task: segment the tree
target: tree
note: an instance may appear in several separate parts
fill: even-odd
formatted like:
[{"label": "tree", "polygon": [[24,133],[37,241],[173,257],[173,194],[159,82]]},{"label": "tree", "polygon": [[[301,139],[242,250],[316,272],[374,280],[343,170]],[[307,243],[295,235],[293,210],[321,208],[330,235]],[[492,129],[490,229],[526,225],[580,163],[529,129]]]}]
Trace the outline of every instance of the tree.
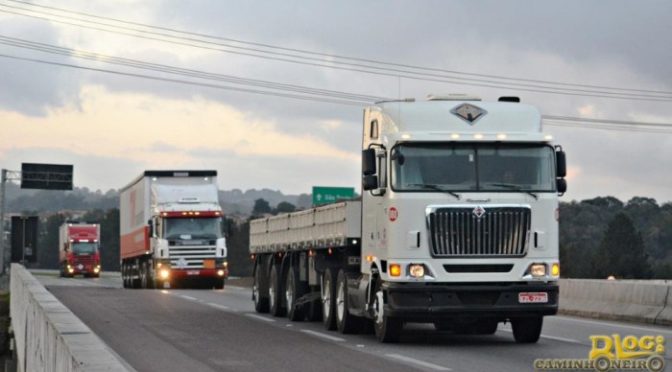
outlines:
[{"label": "tree", "polygon": [[624,213],[618,213],[609,223],[604,237],[594,258],[595,275],[599,278],[605,278],[610,275],[622,278],[633,279],[645,279],[651,277],[651,270],[644,247],[644,243],[641,235],[636,229],[631,219]]},{"label": "tree", "polygon": [[290,213],[295,211],[296,209],[295,205],[292,204],[284,201],[279,203],[273,211],[273,214],[284,213]]},{"label": "tree", "polygon": [[269,204],[265,199],[261,198],[260,199],[256,199],[254,205],[252,213],[253,215],[258,216],[269,213],[271,213],[271,208]]}]

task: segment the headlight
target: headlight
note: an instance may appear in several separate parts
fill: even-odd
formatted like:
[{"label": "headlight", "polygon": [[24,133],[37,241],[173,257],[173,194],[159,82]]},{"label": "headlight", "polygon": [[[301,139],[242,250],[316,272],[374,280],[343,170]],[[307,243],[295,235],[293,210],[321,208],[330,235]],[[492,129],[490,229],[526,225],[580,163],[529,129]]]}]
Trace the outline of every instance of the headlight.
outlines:
[{"label": "headlight", "polygon": [[411,277],[416,278],[424,278],[425,274],[425,269],[423,264],[412,264],[410,265],[409,266],[409,273]]},{"label": "headlight", "polygon": [[217,271],[217,275],[221,277],[222,276],[224,276],[225,272],[225,271],[221,269]]},{"label": "headlight", "polygon": [[94,267],[94,273],[98,273],[100,271],[100,267],[99,266],[95,266],[97,267]]},{"label": "headlight", "polygon": [[544,264],[532,264],[530,267],[529,273],[534,277],[542,277],[546,275],[546,265]]},{"label": "headlight", "polygon": [[159,273],[162,280],[163,279],[168,279],[170,275],[170,271],[167,269],[161,269]]}]

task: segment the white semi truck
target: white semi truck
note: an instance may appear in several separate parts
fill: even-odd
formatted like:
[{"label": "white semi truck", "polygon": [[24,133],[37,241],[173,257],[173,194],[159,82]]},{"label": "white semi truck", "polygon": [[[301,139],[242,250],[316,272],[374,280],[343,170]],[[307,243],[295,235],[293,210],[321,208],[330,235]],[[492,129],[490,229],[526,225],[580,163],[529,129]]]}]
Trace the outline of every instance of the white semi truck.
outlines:
[{"label": "white semi truck", "polygon": [[326,328],[348,333],[373,330],[381,342],[393,342],[399,339],[404,323],[411,322],[433,323],[437,329],[465,333],[490,334],[495,332],[499,322],[511,322],[514,339],[521,343],[537,342],[545,316],[556,314],[558,307],[558,196],[566,191],[566,155],[542,130],[540,113],[536,108],[519,103],[518,97],[503,97],[497,102],[482,102],[477,98],[452,96],[430,96],[427,101],[382,102],[365,109],[362,146],[362,200],[343,202],[250,221],[250,250],[254,263],[253,298],[256,310],[296,320],[321,318]]},{"label": "white semi truck", "polygon": [[185,171],[146,171],[122,190],[120,194],[120,251],[122,280],[125,288],[158,288],[191,285],[223,289],[228,272],[226,241],[223,232],[222,210],[219,203],[216,170],[189,170]]}]

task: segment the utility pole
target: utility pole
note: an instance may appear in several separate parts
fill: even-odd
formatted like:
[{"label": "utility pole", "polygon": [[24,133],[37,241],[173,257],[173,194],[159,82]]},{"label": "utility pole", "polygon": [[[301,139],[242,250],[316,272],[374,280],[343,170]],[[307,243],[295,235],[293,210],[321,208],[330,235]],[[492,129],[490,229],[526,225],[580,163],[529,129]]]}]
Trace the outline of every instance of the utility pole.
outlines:
[{"label": "utility pole", "polygon": [[5,242],[6,234],[5,223],[6,201],[6,183],[12,180],[21,180],[21,171],[13,171],[5,169],[1,169],[0,180],[0,258],[1,272],[0,276],[6,275],[10,260],[10,252],[9,245]]},{"label": "utility pole", "polygon": [[2,275],[5,275],[6,269],[7,255],[5,251],[5,221],[4,214],[5,216],[6,194],[7,170],[2,168],[0,179],[0,256],[2,260]]}]

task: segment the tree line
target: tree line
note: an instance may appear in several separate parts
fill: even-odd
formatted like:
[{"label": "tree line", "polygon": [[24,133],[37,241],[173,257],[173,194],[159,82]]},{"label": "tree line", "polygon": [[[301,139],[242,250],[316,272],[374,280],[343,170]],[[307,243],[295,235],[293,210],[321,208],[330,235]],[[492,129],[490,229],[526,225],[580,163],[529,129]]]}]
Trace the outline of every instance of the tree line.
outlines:
[{"label": "tree line", "polygon": [[[672,203],[658,204],[654,199],[636,196],[625,203],[613,197],[598,197],[591,199],[560,204],[559,211],[560,233],[560,257],[563,277],[574,278],[605,278],[609,276],[620,278],[649,278],[672,279]],[[231,275],[238,276],[250,275],[252,266],[249,257],[249,220],[258,216],[295,211],[296,207],[291,203],[283,202],[273,207],[263,199],[257,199],[254,204],[253,216],[245,219],[228,220],[230,231],[227,242]],[[119,271],[119,208],[104,209],[93,209],[80,218],[82,222],[101,223],[101,258],[103,270]],[[66,212],[51,215],[41,221],[37,252],[38,258],[37,267],[54,269],[58,267],[58,228],[65,221],[72,218]]]}]

